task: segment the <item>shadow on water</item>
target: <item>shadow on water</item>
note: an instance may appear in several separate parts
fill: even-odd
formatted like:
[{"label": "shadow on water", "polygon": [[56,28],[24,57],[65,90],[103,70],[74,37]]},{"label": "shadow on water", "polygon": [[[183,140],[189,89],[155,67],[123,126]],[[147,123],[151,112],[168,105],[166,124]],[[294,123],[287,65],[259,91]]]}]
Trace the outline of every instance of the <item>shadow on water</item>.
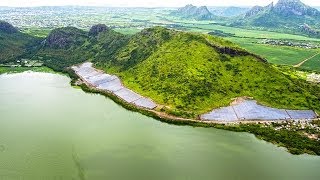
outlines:
[{"label": "shadow on water", "polygon": [[72,158],[76,168],[78,172],[78,176],[80,180],[86,180],[84,168],[82,167],[78,156],[75,150],[75,146],[73,144],[72,149]]}]

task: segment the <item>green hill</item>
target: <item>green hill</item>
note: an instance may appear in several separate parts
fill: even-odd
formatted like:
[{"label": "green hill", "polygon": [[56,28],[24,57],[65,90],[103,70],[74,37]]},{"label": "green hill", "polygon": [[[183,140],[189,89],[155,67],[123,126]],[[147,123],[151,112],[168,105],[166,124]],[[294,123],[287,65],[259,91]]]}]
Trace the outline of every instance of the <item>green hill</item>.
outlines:
[{"label": "green hill", "polygon": [[82,30],[72,27],[67,27],[63,28],[59,28],[52,31],[40,46],[40,50],[37,53],[37,59],[44,59],[46,65],[55,70],[59,70],[60,71],[64,69],[64,68],[73,64],[79,63],[85,61],[87,56],[85,56],[91,52],[81,52],[80,47],[84,45],[88,40],[88,33]]},{"label": "green hill", "polygon": [[39,39],[22,33],[20,32],[14,27],[10,24],[6,22],[0,20],[0,63],[3,63],[12,61],[17,60],[21,57],[25,56],[29,56],[34,49],[36,45],[40,42]]},{"label": "green hill", "polygon": [[99,60],[95,60],[100,68],[104,68],[107,72],[118,74],[127,86],[144,95],[153,99],[158,103],[166,106],[165,110],[177,115],[188,116],[194,116],[209,111],[213,108],[228,105],[232,100],[230,99],[242,96],[250,96],[264,104],[282,108],[305,109],[311,109],[320,110],[319,97],[320,99],[320,90],[319,86],[314,86],[302,81],[291,79],[260,58],[247,52],[228,41],[208,35],[204,35],[180,32],[157,27],[155,28],[147,29],[130,38],[128,42],[109,58]]},{"label": "green hill", "polygon": [[92,27],[90,31],[88,32],[72,27],[59,28],[52,31],[45,40],[45,42],[37,53],[37,58],[45,59],[45,64],[49,67],[56,70],[61,71],[70,66],[79,63],[89,60],[95,59],[105,59],[114,53],[113,52],[119,49],[127,39],[127,36],[121,34],[100,25],[97,25]]}]

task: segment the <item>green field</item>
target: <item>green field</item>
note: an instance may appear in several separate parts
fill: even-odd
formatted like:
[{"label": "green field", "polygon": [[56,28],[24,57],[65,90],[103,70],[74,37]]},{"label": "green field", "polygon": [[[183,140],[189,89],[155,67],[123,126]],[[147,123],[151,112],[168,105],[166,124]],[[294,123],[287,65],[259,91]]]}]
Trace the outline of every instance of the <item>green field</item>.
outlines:
[{"label": "green field", "polygon": [[30,35],[43,38],[47,36],[50,32],[52,30],[45,28],[28,28],[26,29],[22,29],[22,32]]},{"label": "green field", "polygon": [[223,26],[214,24],[197,24],[191,23],[193,24],[181,24],[189,30],[191,31],[202,32],[209,32],[215,30],[219,30],[223,31],[227,33],[233,33],[238,37],[245,37],[258,38],[279,39],[289,39],[296,40],[315,41],[320,41],[320,39],[315,38],[311,38],[299,35],[288,34],[284,33],[272,32],[268,31],[252,30],[245,29],[232,27]]},{"label": "green field", "polygon": [[310,59],[304,63],[301,67],[303,69],[310,70],[314,70],[320,72],[320,54],[316,56],[311,59]]},{"label": "green field", "polygon": [[280,65],[295,65],[308,58],[312,56],[318,52],[318,50],[314,49],[307,49],[299,48],[284,46],[277,46],[262,44],[257,44],[255,39],[229,37],[227,39],[240,45],[241,47],[246,49],[251,52],[259,55],[267,59],[269,61],[268,62]]},{"label": "green field", "polygon": [[133,28],[118,28],[114,29],[115,31],[120,33],[125,34],[132,35],[137,33],[141,31],[141,29]]},{"label": "green field", "polygon": [[47,67],[43,66],[44,67],[0,67],[0,74],[2,74],[9,73],[7,74],[15,73],[19,73],[27,71],[39,72],[43,72],[54,73],[56,72],[51,69]]}]

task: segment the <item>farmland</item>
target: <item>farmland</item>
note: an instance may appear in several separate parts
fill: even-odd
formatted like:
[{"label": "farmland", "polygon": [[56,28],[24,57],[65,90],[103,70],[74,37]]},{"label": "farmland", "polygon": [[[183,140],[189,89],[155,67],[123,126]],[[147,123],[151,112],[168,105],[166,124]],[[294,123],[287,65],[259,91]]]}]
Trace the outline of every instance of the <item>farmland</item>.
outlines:
[{"label": "farmland", "polygon": [[227,39],[238,44],[242,47],[253,53],[260,55],[265,58],[271,63],[282,65],[294,65],[312,56],[318,52],[318,50],[316,49],[306,49],[293,47],[285,46],[277,46],[262,44],[258,44],[256,43],[256,39],[243,38],[229,37]]},{"label": "farmland", "polygon": [[[277,40],[289,40],[295,42],[311,42],[316,44],[320,44],[320,39],[303,36],[299,35],[259,30],[246,29],[224,26],[222,21],[200,21],[188,19],[181,19],[169,15],[173,8],[117,8],[95,7],[78,7],[50,8],[49,11],[46,7],[30,8],[24,8],[0,9],[0,12],[4,12],[0,16],[0,20],[5,20],[20,28],[23,32],[34,36],[43,37],[49,34],[51,30],[58,27],[73,26],[81,29],[88,30],[92,25],[100,23],[106,24],[118,32],[131,35],[141,31],[142,29],[155,26],[163,26],[168,28],[172,28],[184,31],[188,31],[202,33],[208,33],[217,30],[227,34],[233,34],[225,38],[235,43],[251,52],[259,55],[265,58],[271,63],[282,65],[295,65],[317,53],[318,49],[310,49],[295,47],[271,45],[258,43],[264,39]],[[319,55],[304,64],[299,69],[306,70],[320,71],[319,63]]]},{"label": "farmland", "polygon": [[320,72],[320,56],[318,53],[318,55],[307,61],[300,67],[303,69],[310,70],[314,70]]}]

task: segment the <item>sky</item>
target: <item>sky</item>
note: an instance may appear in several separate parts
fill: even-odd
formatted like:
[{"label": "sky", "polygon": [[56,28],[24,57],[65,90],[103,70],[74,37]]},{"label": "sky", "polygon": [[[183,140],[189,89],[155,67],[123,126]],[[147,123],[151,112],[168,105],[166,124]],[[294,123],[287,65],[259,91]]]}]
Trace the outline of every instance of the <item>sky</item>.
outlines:
[{"label": "sky", "polygon": [[[0,0],[0,6],[13,6],[17,7],[40,6],[62,6],[66,5],[89,6],[102,6],[125,7],[179,7],[183,6],[187,4],[191,4],[199,6],[201,5],[212,6],[246,6],[263,5],[267,5],[272,2],[276,2],[279,0]],[[320,0],[300,0],[303,2],[311,6],[320,6]]]}]

